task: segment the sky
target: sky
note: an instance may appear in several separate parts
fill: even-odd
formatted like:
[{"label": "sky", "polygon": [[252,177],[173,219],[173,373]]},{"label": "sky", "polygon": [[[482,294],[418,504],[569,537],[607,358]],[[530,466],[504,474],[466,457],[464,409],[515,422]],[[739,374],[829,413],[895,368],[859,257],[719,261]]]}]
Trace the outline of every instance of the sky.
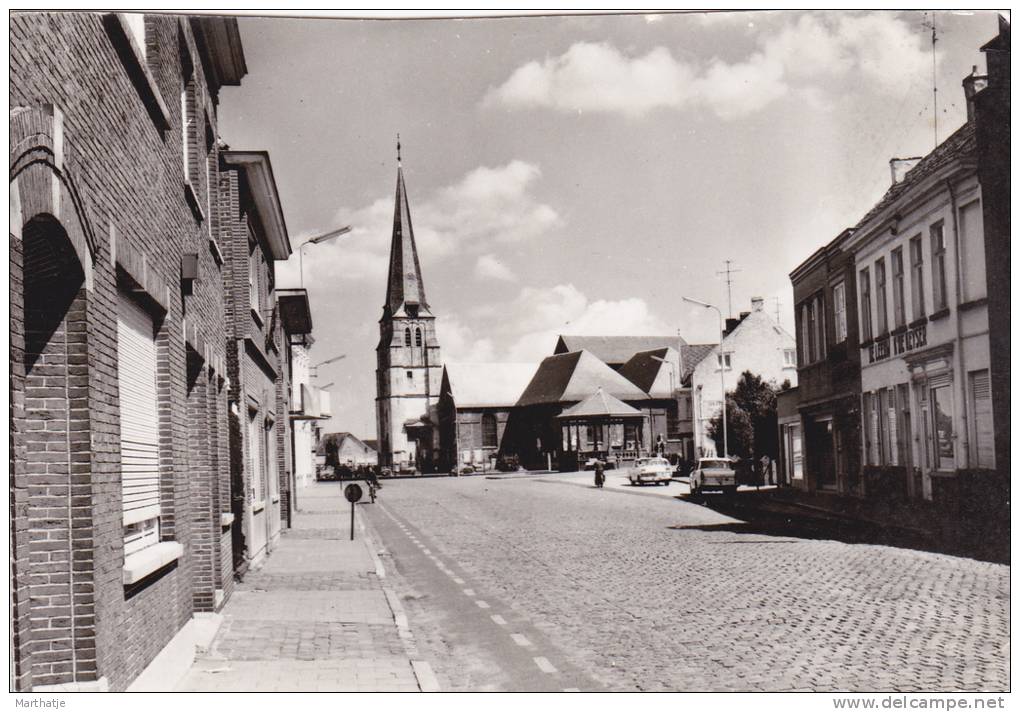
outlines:
[{"label": "sky", "polygon": [[[815,250],[858,221],[889,187],[889,158],[923,155],[935,146],[930,13],[825,11],[408,20],[241,18],[239,24],[249,73],[240,86],[221,90],[220,135],[233,149],[269,151],[295,255],[276,269],[278,287],[300,286],[297,250],[310,237],[350,224],[348,235],[304,249],[303,284],[309,291],[314,327],[313,363],[344,354],[346,358],[319,368],[318,386],[332,382],[333,417],[324,428],[375,438],[375,367],[394,207],[397,133],[425,287],[445,362],[539,361],[553,350],[557,334],[680,334],[691,344],[717,341],[716,312],[683,302],[684,295],[728,309],[725,260],[732,261],[732,313],[747,310],[754,295],[792,332],[793,310],[789,272]],[[980,47],[998,32],[995,14],[937,12],[935,66],[940,141],[966,120],[961,81],[975,66],[985,71]]]}]

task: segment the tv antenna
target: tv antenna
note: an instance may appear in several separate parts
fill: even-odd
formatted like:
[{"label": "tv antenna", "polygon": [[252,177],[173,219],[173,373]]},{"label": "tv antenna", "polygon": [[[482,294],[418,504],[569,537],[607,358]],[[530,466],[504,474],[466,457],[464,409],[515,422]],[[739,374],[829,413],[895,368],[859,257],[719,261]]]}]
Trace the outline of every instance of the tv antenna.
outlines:
[{"label": "tv antenna", "polygon": [[722,271],[718,271],[716,275],[726,275],[728,313],[727,314],[728,317],[732,316],[732,301],[731,288],[732,280],[731,275],[742,270],[731,268],[732,260],[725,260],[726,269]]},{"label": "tv antenna", "polygon": [[934,123],[933,121],[934,133],[934,144],[936,148],[939,142],[938,137],[938,107],[937,102],[936,45],[938,40],[935,15],[935,11],[931,11],[930,21],[923,21],[922,26],[926,29],[931,29],[932,69],[932,83],[933,105]]}]

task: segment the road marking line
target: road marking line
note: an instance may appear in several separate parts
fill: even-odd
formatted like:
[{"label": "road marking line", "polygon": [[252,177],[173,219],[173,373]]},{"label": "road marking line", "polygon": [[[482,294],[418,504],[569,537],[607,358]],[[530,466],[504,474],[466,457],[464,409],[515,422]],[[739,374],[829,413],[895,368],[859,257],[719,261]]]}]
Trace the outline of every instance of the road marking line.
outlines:
[{"label": "road marking line", "polygon": [[455,576],[451,579],[458,585],[462,585],[465,583],[464,580],[458,577]]},{"label": "road marking line", "polygon": [[532,647],[532,643],[522,634],[515,633],[510,636],[517,645],[521,647]]},{"label": "road marking line", "polygon": [[580,692],[580,688],[564,688],[563,692]]},{"label": "road marking line", "polygon": [[470,588],[465,588],[467,589],[463,589],[463,593],[468,596],[470,597],[474,597],[476,595],[474,590]]},{"label": "road marking line", "polygon": [[499,614],[494,614],[489,617],[498,625],[503,626],[507,625],[507,621]]},{"label": "road marking line", "polygon": [[538,666],[540,670],[548,674],[554,674],[558,672],[557,670],[550,662],[547,658],[539,656],[533,658],[534,662]]},{"label": "road marking line", "polygon": [[476,600],[476,604],[482,609],[486,609],[490,608],[489,604],[486,602],[482,600]]}]

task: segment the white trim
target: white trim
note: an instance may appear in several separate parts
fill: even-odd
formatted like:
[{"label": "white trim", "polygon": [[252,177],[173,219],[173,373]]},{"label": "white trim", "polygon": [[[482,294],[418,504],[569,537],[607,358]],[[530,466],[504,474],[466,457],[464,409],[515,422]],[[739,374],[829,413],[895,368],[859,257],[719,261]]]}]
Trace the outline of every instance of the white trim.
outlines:
[{"label": "white trim", "polygon": [[183,547],[180,543],[172,541],[165,541],[146,548],[125,557],[123,569],[123,584],[128,585],[135,583],[151,573],[180,558],[183,553]]},{"label": "white trim", "polygon": [[264,510],[266,506],[266,502],[263,498],[261,501],[253,503],[252,508],[252,513],[258,513]]},{"label": "white trim", "polygon": [[220,513],[220,523],[221,527],[225,527],[229,526],[233,523],[235,519],[235,515],[232,513]]}]

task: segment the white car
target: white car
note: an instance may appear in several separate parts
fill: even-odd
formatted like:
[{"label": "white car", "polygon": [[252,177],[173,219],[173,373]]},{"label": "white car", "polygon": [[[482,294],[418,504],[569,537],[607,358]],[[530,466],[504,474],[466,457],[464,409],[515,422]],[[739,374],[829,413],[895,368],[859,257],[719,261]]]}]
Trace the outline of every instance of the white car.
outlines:
[{"label": "white car", "polygon": [[665,458],[658,457],[638,458],[629,473],[629,478],[631,485],[636,485],[648,483],[658,484],[662,483],[668,485],[671,481],[674,468],[670,464]]},{"label": "white car", "polygon": [[707,489],[720,490],[731,495],[737,490],[736,472],[731,461],[724,458],[700,458],[690,477],[690,485],[691,495]]}]

